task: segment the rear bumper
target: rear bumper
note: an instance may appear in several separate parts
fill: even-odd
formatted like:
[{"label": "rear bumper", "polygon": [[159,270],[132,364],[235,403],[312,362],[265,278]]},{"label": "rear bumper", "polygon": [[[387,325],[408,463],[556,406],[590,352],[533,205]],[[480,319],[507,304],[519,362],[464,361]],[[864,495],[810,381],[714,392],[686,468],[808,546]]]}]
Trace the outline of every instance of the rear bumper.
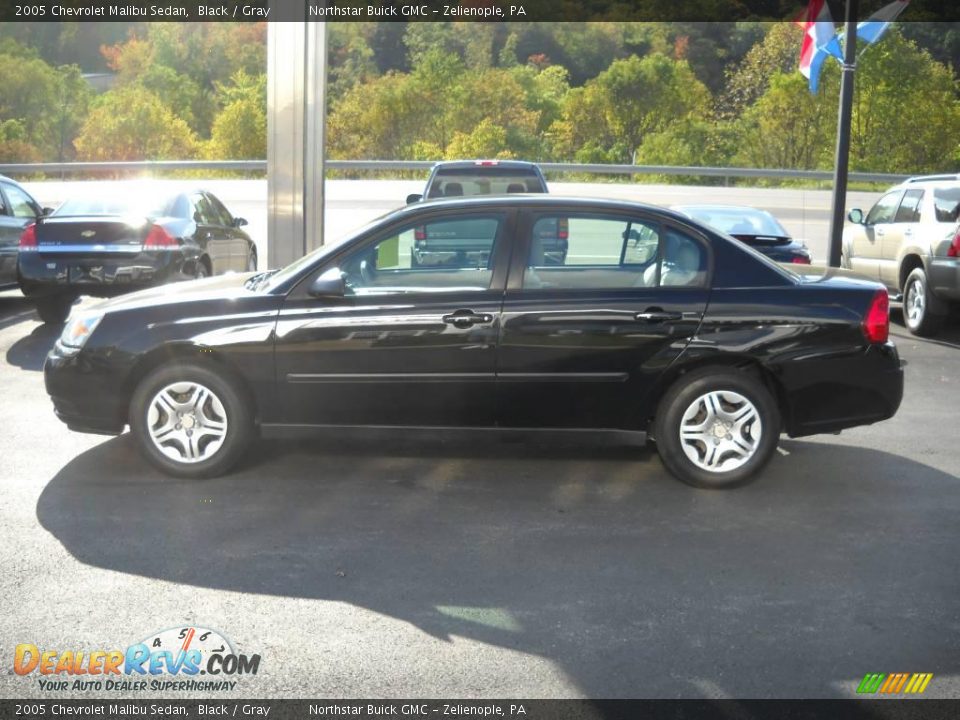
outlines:
[{"label": "rear bumper", "polygon": [[110,296],[169,282],[187,279],[192,276],[186,272],[187,259],[181,250],[145,252],[121,257],[111,256],[91,256],[36,252],[21,252],[18,263],[18,273],[20,286],[25,295],[34,296],[66,292],[99,296]]},{"label": "rear bumper", "polygon": [[53,402],[55,414],[72,430],[89,433],[115,435],[122,432],[126,424],[126,408],[112,379],[114,375],[98,367],[99,361],[84,354],[65,356],[55,346],[46,359],[44,370],[45,387]]},{"label": "rear bumper", "polygon": [[950,258],[932,257],[929,262],[929,276],[928,281],[931,291],[938,297],[953,300],[960,300],[960,258]]},{"label": "rear bumper", "polygon": [[901,403],[904,389],[904,374],[896,347],[890,342],[880,345],[873,345],[855,352],[805,360],[797,363],[795,368],[781,367],[781,378],[789,410],[785,430],[792,437],[832,432],[873,423],[894,417]]}]

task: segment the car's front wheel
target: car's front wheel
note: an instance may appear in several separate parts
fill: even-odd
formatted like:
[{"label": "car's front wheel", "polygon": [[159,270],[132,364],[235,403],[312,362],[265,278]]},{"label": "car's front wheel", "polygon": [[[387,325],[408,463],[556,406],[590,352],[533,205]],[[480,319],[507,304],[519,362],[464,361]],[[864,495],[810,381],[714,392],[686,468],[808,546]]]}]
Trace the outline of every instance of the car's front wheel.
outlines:
[{"label": "car's front wheel", "polygon": [[720,489],[738,486],[750,481],[770,459],[776,447],[780,432],[780,416],[776,402],[762,382],[751,373],[725,368],[706,368],[683,375],[670,389],[661,401],[655,426],[655,437],[659,454],[668,470],[680,480],[695,487]]},{"label": "car's front wheel", "polygon": [[909,274],[904,285],[903,302],[903,310],[904,320],[908,330],[913,334],[919,336],[931,336],[939,332],[945,316],[937,311],[936,299],[932,297],[924,270],[918,267]]},{"label": "car's front wheel", "polygon": [[131,401],[129,419],[132,431],[144,456],[164,473],[180,477],[211,477],[225,473],[240,460],[253,435],[253,414],[247,399],[237,385],[224,378],[224,374],[203,364],[184,362],[157,369],[142,380],[134,392]]},{"label": "car's front wheel", "polygon": [[64,323],[69,315],[72,306],[76,300],[75,296],[68,294],[56,294],[36,298],[34,301],[37,312],[43,322],[51,324],[60,324]]}]

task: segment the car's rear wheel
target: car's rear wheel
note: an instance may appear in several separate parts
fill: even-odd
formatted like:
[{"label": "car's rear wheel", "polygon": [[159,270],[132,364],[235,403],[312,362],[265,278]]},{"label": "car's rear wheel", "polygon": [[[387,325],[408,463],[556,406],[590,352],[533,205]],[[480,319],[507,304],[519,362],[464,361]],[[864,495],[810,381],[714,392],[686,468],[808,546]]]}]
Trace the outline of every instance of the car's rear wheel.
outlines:
[{"label": "car's rear wheel", "polygon": [[255,250],[253,250],[248,254],[247,267],[247,271],[252,272],[257,271],[257,254]]},{"label": "car's rear wheel", "polygon": [[63,324],[69,315],[72,306],[76,300],[75,296],[68,294],[56,294],[36,298],[34,302],[37,312],[43,322],[53,324]]},{"label": "car's rear wheel", "polygon": [[903,315],[907,329],[913,334],[919,336],[932,336],[939,332],[943,323],[945,316],[937,311],[937,301],[931,295],[924,268],[915,268],[908,276],[904,285],[903,302]]},{"label": "car's rear wheel", "polygon": [[658,451],[666,468],[680,480],[695,487],[720,489],[738,486],[750,481],[769,460],[775,450],[780,432],[780,415],[774,398],[758,378],[747,372],[723,368],[707,368],[684,375],[673,385],[661,401],[654,430]]},{"label": "car's rear wheel", "polygon": [[238,386],[225,378],[223,373],[199,363],[183,362],[155,370],[138,385],[131,400],[129,420],[133,433],[144,456],[163,472],[180,477],[211,477],[225,473],[239,461],[250,442],[253,432],[253,416],[249,403]]},{"label": "car's rear wheel", "polygon": [[194,269],[194,279],[202,279],[208,277],[209,273],[205,263],[201,261],[196,261]]}]

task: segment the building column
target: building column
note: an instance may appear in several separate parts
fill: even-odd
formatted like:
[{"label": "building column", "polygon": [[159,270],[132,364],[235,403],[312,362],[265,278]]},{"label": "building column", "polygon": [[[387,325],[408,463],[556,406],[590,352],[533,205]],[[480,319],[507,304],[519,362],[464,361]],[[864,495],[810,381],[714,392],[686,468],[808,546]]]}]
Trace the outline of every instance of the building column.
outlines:
[{"label": "building column", "polygon": [[267,209],[268,213],[267,249],[268,267],[276,269],[323,245],[326,40],[325,22],[269,22],[268,27],[267,57],[268,91]]}]

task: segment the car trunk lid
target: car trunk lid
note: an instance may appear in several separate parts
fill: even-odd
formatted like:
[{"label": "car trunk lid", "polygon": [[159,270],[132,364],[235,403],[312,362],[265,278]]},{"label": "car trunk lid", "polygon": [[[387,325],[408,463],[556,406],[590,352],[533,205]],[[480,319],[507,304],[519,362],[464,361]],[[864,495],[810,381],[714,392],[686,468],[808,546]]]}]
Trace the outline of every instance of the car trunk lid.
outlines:
[{"label": "car trunk lid", "polygon": [[95,216],[86,216],[58,217],[54,216],[42,220],[36,224],[37,251],[41,253],[72,253],[85,255],[136,254],[140,252],[151,227],[151,223],[145,218],[130,218]]}]

